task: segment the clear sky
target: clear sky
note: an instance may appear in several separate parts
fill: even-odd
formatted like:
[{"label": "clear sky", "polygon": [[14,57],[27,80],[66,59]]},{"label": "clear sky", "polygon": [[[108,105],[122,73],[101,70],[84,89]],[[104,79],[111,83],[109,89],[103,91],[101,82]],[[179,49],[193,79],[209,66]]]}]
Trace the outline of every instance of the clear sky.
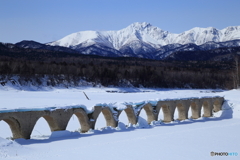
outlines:
[{"label": "clear sky", "polygon": [[44,43],[57,40],[69,34],[80,31],[89,30],[96,30],[100,31],[105,30],[118,30],[126,27],[132,23],[137,22],[148,22],[164,30],[174,33],[180,33],[195,27],[214,27],[218,29],[222,29],[228,26],[236,26],[240,25],[240,0],[0,0],[0,42],[6,42],[15,43],[24,40],[32,40]]}]

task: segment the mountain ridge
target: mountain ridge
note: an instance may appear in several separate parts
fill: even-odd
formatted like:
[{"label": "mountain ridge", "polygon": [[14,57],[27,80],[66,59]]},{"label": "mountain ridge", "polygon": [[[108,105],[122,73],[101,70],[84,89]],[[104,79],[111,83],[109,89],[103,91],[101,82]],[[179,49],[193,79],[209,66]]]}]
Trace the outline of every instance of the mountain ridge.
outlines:
[{"label": "mountain ridge", "polygon": [[158,48],[165,45],[176,43],[182,44],[193,43],[200,45],[210,41],[221,42],[233,40],[240,39],[240,26],[233,26],[227,27],[221,30],[211,27],[204,28],[196,27],[178,34],[165,31],[157,27],[153,26],[149,23],[144,22],[142,23],[137,22],[130,25],[123,29],[115,31],[82,31],[70,34],[66,36],[59,40],[52,42],[46,44],[49,45],[55,46],[57,45],[67,47],[72,47],[81,44],[90,45],[93,43],[105,44],[103,45],[119,50],[122,46],[127,44],[133,41],[139,41],[147,43],[153,47]]},{"label": "mountain ridge", "polygon": [[[232,44],[228,43],[230,45],[221,45],[225,43],[232,41],[240,41],[240,26],[233,26],[227,27],[221,30],[211,27],[204,28],[196,27],[184,32],[177,34],[168,32],[161,29],[157,27],[153,26],[149,23],[144,22],[142,23],[136,22],[120,30],[114,31],[82,31],[70,34],[57,41],[46,43],[46,45],[53,46],[57,46],[66,47],[80,52],[84,54],[91,54],[105,56],[135,57],[155,59],[161,59],[161,57],[167,57],[169,53],[162,52],[158,52],[167,46],[171,46],[170,49],[173,49],[172,52],[176,51],[172,48],[174,45],[177,52],[180,44],[186,48],[182,51],[191,50],[205,50],[214,49],[222,47],[235,47],[240,46],[240,42]],[[194,44],[199,47],[186,47],[191,45],[189,44]]]},{"label": "mountain ridge", "polygon": [[240,46],[240,26],[233,26],[227,27],[221,30],[212,27],[204,28],[196,27],[194,28],[179,34],[172,33],[163,30],[148,23],[144,22],[142,23],[136,22],[123,29],[115,31],[82,31],[70,34],[56,41],[40,45],[36,43],[35,45],[30,41],[23,41],[15,44],[18,46],[25,48],[43,48],[49,50],[62,51],[74,53],[79,53],[89,55],[94,55],[116,57],[135,57],[153,59],[161,60],[167,57],[174,52],[185,51],[197,51],[201,50],[203,51],[226,47],[236,47]]}]

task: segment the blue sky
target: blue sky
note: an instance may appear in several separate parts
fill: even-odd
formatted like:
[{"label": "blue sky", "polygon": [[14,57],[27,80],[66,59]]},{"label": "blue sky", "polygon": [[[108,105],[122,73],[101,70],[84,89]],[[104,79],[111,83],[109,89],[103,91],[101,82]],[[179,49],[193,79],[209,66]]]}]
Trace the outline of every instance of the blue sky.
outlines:
[{"label": "blue sky", "polygon": [[0,0],[0,42],[6,42],[15,43],[24,40],[32,40],[44,43],[57,40],[69,34],[80,31],[89,30],[96,30],[100,31],[105,30],[118,30],[126,27],[132,23],[137,22],[148,22],[155,26],[173,33],[180,33],[195,27],[214,27],[218,29],[222,29],[228,26],[235,26],[240,25],[240,0]]}]

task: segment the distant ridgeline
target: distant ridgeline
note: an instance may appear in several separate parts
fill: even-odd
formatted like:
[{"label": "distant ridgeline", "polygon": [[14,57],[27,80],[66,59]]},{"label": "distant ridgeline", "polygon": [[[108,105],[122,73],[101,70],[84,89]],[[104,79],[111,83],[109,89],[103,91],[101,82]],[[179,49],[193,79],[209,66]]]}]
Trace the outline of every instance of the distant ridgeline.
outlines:
[{"label": "distant ridgeline", "polygon": [[39,86],[55,86],[64,85],[65,87],[82,85],[82,81],[89,82],[93,85],[100,84],[104,86],[110,86],[108,85],[127,87],[131,86],[142,87],[185,88],[220,88],[227,89],[236,88],[239,83],[240,68],[239,67],[240,55],[236,54],[240,52],[240,47],[235,47],[221,48],[205,51],[181,51],[175,52],[161,60],[157,60],[131,57],[105,57],[94,55],[88,55],[77,52],[68,48],[55,46],[49,46],[39,43],[38,47],[26,48],[11,44],[0,43],[0,85],[3,86],[9,83],[22,86],[26,85]]}]

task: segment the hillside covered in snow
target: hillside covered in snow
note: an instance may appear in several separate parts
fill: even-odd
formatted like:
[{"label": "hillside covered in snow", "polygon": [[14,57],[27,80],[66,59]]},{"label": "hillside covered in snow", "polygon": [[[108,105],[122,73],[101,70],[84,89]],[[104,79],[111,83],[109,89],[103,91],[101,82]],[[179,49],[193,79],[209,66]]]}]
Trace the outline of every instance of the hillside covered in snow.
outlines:
[{"label": "hillside covered in snow", "polygon": [[[47,45],[54,46],[59,46],[66,47],[71,49],[76,50],[84,54],[91,54],[107,56],[113,56],[138,57],[156,59],[160,59],[166,56],[167,52],[162,52],[163,49],[172,50],[171,54],[176,51],[206,50],[219,48],[224,47],[233,47],[240,46],[240,26],[232,26],[219,30],[213,27],[203,28],[196,27],[194,28],[179,34],[172,33],[163,30],[150,24],[145,22],[141,23],[137,22],[132,24],[125,28],[117,31],[82,31],[68,35],[59,40],[53,42],[47,43]],[[195,45],[194,48],[189,46],[189,44]]]},{"label": "hillside covered in snow", "polygon": [[49,43],[47,44],[54,46],[75,47],[79,45],[84,46],[82,45],[100,44],[104,45],[108,47],[117,49],[118,50],[125,46],[130,46],[135,41],[137,41],[148,44],[154,48],[158,48],[165,45],[177,43],[182,45],[184,44],[193,43],[197,45],[201,45],[207,42],[213,41],[214,42],[223,42],[233,40],[240,39],[240,26],[233,26],[225,28],[221,30],[212,27],[204,28],[195,27],[195,28],[189,30],[179,34],[172,33],[163,30],[157,27],[153,26],[149,23],[143,22],[145,23],[137,23],[132,24],[124,29],[117,31],[83,31],[71,34],[57,41]]}]

